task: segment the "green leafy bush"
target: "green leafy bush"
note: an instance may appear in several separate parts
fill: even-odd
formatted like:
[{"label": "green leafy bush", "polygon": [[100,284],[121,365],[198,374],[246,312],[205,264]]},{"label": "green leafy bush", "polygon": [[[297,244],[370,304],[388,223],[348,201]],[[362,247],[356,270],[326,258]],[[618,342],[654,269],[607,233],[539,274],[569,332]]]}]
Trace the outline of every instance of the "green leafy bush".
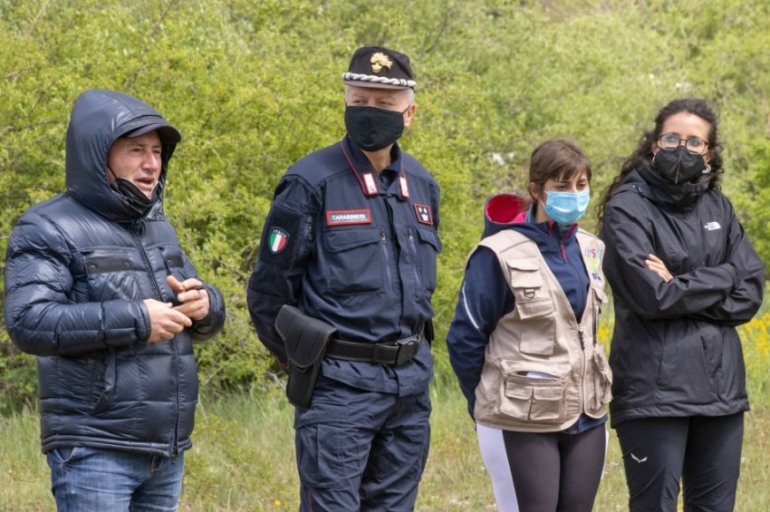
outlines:
[{"label": "green leafy bush", "polygon": [[[770,21],[766,2],[731,0],[686,4],[665,1],[593,0],[394,1],[381,4],[360,0],[262,0],[140,0],[129,2],[113,0],[0,0],[0,239],[1,251],[17,218],[28,206],[64,190],[64,137],[72,101],[84,89],[100,87],[125,91],[151,103],[182,131],[184,139],[171,164],[165,207],[199,273],[224,291],[229,317],[222,336],[197,348],[203,383],[215,389],[264,387],[277,375],[273,362],[255,337],[246,309],[244,288],[258,251],[259,237],[276,183],[289,164],[309,152],[339,140],[344,134],[341,75],[354,48],[366,44],[385,44],[410,54],[418,81],[417,116],[402,145],[431,169],[442,186],[441,235],[444,243],[436,301],[438,339],[434,345],[439,379],[452,379],[442,340],[452,316],[466,255],[480,237],[484,200],[495,191],[523,192],[527,157],[536,144],[555,135],[570,135],[584,148],[594,164],[594,198],[616,174],[622,157],[629,154],[661,105],[676,96],[706,96],[722,114],[722,136],[727,144],[725,190],[734,197],[764,260],[770,262],[770,246],[763,239],[769,221],[759,199],[768,194],[766,171],[770,163],[768,110]],[[3,329],[0,335],[0,393],[21,403],[35,395],[34,359],[18,354]]]}]

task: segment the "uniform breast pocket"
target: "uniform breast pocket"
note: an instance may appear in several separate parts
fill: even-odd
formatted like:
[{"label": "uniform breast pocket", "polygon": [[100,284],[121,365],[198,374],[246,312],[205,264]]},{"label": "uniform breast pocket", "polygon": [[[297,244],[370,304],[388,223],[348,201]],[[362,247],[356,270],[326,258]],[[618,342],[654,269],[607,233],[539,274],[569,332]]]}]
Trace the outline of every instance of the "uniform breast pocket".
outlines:
[{"label": "uniform breast pocket", "polygon": [[437,282],[437,254],[441,252],[442,245],[437,233],[431,229],[416,228],[417,236],[417,245],[418,259],[420,267],[420,277],[424,287],[431,292],[435,290]]},{"label": "uniform breast pocket", "polygon": [[83,264],[87,278],[89,298],[100,301],[119,299],[133,300],[142,297],[142,292],[137,277],[137,272],[141,270],[129,251],[117,249],[95,249],[82,252]]},{"label": "uniform breast pocket", "polygon": [[389,249],[377,228],[340,228],[326,230],[323,234],[324,252],[318,255],[321,269],[325,269],[327,287],[334,292],[345,293],[369,292],[381,289],[385,280],[384,275],[387,269],[385,255]]}]

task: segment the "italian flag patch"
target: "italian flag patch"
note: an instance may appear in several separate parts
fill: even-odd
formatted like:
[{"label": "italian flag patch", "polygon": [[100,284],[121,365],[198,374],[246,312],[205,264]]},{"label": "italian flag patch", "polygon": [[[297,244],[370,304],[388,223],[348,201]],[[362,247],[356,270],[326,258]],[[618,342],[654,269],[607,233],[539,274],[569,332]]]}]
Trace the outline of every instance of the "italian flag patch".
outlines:
[{"label": "italian flag patch", "polygon": [[285,231],[279,228],[273,228],[270,233],[269,238],[269,247],[271,252],[275,254],[280,253],[286,246],[288,242],[289,236]]}]

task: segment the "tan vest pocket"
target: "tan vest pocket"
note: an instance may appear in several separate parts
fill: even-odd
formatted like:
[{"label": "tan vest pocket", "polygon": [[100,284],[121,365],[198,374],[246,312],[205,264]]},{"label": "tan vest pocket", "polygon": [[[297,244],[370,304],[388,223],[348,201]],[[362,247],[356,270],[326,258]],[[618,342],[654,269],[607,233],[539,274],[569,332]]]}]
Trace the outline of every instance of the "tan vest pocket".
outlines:
[{"label": "tan vest pocket", "polygon": [[516,307],[522,322],[525,322],[526,328],[521,330],[519,347],[520,351],[525,354],[541,356],[549,356],[553,354],[556,342],[555,329],[555,308],[551,297],[526,301],[518,300]]},{"label": "tan vest pocket", "polygon": [[587,387],[593,390],[592,396],[587,401],[587,406],[591,408],[588,412],[598,412],[607,404],[611,401],[612,397],[611,387],[612,381],[612,374],[607,361],[600,346],[595,346],[591,360],[591,364],[593,375],[593,387]]},{"label": "tan vest pocket", "polygon": [[505,376],[501,393],[500,412],[504,415],[521,420],[543,423],[551,423],[558,424],[564,420],[566,406],[566,397],[564,391],[565,379],[558,377],[551,378],[531,377],[526,375],[512,374]]},{"label": "tan vest pocket", "polygon": [[543,279],[542,266],[546,264],[538,256],[528,258],[513,258],[506,260],[509,274],[509,281],[514,297],[516,312],[524,327],[521,331],[519,342],[519,348],[522,353],[540,356],[549,356],[554,353],[555,335],[555,313],[556,309],[548,287]]}]

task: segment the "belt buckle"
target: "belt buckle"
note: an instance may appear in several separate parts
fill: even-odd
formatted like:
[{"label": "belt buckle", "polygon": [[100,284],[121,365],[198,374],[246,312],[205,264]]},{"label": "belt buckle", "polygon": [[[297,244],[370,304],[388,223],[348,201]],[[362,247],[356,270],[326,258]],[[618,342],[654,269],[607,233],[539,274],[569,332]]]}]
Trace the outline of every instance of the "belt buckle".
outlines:
[{"label": "belt buckle", "polygon": [[409,362],[413,359],[419,347],[421,340],[421,335],[415,335],[403,340],[398,340],[397,343],[399,347],[396,359],[396,366],[400,366]]}]

